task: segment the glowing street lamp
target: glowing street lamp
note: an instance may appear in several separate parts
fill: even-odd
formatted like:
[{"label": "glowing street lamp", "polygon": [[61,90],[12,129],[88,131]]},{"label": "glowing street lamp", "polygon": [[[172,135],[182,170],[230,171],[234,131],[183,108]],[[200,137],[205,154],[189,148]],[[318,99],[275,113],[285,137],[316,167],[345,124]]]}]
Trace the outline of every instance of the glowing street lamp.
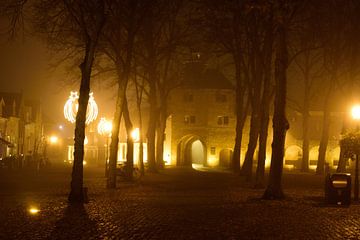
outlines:
[{"label": "glowing street lamp", "polygon": [[98,126],[98,133],[103,136],[109,136],[111,135],[112,127],[112,122],[107,120],[103,117],[104,118],[101,118],[99,123]]},{"label": "glowing street lamp", "polygon": [[106,138],[106,142],[105,161],[105,175],[107,178],[108,174],[108,166],[109,148],[109,139],[111,135],[112,129],[112,122],[107,120],[103,117],[104,118],[101,118],[99,123],[98,126],[98,133]]},{"label": "glowing street lamp", "polygon": [[[359,156],[358,152],[356,152],[355,173],[354,193],[354,200],[357,201],[359,200]],[[357,124],[356,130],[358,133],[359,129],[360,111],[360,105],[356,105],[352,107],[351,114],[353,119],[357,121],[356,126]]]},{"label": "glowing street lamp", "polygon": [[136,128],[131,132],[131,136],[134,142],[138,142],[140,139],[140,135],[139,128]]},{"label": "glowing street lamp", "polygon": [[57,136],[55,135],[53,135],[49,137],[49,140],[50,144],[57,144],[59,140]]},{"label": "glowing street lamp", "polygon": [[[64,106],[64,117],[69,121],[74,124],[76,120],[76,116],[78,109],[78,101],[79,97],[78,93],[75,90],[74,92],[70,92],[70,95]],[[90,93],[89,95],[89,99],[87,108],[86,117],[86,124],[90,124],[92,122],[97,118],[98,114],[98,107],[94,99],[93,94],[94,93]]]},{"label": "glowing street lamp", "polygon": [[360,119],[360,105],[356,105],[352,107],[351,114],[353,119],[358,120]]}]

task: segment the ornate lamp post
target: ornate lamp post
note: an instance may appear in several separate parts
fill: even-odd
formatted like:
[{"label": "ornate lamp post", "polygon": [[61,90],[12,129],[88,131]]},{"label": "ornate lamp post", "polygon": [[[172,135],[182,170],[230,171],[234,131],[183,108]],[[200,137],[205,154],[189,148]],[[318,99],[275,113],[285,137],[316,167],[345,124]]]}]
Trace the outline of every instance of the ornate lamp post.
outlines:
[{"label": "ornate lamp post", "polygon": [[98,126],[98,133],[106,138],[105,153],[105,176],[108,176],[108,166],[109,148],[109,140],[111,136],[112,128],[112,122],[107,120],[105,119],[107,118],[101,118],[99,123]]}]

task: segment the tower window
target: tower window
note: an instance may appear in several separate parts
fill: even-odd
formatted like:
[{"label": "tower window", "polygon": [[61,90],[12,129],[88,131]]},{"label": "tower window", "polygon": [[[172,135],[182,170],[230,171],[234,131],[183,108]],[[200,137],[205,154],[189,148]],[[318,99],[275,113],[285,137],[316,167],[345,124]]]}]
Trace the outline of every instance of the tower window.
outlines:
[{"label": "tower window", "polygon": [[217,123],[219,125],[228,125],[229,123],[229,117],[227,116],[218,116]]},{"label": "tower window", "polygon": [[193,115],[185,115],[184,118],[184,122],[186,125],[191,124],[195,124],[196,122],[196,117]]}]

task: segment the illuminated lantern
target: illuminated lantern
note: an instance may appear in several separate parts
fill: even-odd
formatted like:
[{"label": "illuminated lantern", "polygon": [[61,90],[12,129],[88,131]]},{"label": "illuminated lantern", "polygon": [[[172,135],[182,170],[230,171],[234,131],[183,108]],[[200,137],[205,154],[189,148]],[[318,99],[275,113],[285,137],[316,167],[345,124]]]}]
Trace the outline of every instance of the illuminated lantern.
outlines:
[{"label": "illuminated lantern", "polygon": [[[77,92],[71,92],[69,97],[64,106],[64,115],[66,119],[72,123],[75,123],[76,119],[76,115],[78,110],[78,101],[79,97]],[[86,117],[86,124],[89,124],[97,118],[98,114],[98,107],[94,99],[93,94],[94,93],[90,93],[89,95],[89,99],[87,108]]]}]

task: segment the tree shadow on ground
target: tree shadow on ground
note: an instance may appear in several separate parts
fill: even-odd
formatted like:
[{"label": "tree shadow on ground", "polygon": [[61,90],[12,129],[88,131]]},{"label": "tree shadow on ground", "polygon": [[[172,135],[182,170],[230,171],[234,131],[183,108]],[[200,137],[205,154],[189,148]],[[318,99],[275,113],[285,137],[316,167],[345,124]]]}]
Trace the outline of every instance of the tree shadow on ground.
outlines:
[{"label": "tree shadow on ground", "polygon": [[63,217],[55,223],[55,227],[51,233],[50,238],[51,239],[97,239],[97,236],[99,236],[96,223],[94,220],[90,219],[83,205],[70,205],[64,210]]}]

